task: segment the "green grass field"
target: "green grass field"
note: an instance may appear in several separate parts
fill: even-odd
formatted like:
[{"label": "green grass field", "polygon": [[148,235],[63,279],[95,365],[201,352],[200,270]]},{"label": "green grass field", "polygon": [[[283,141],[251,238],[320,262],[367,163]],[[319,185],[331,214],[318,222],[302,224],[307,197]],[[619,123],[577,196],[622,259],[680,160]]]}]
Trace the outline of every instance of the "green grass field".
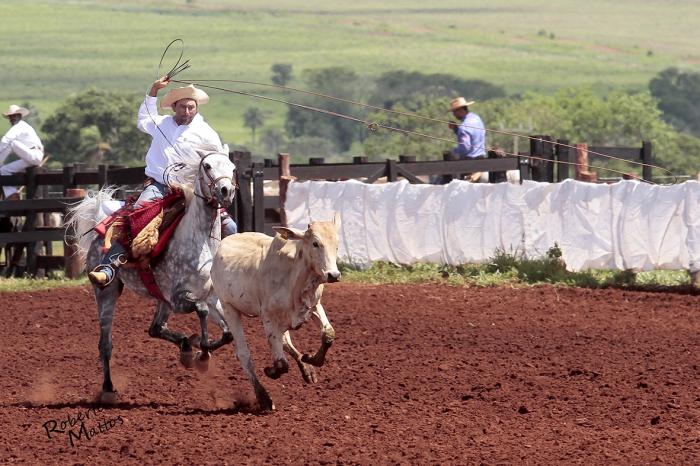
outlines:
[{"label": "green grass field", "polygon": [[[669,66],[700,70],[699,2],[695,0],[653,1],[644,0],[588,1],[498,0],[471,2],[448,0],[428,3],[410,0],[383,2],[326,0],[322,2],[190,0],[135,1],[75,0],[1,0],[0,11],[5,31],[0,37],[0,106],[28,101],[46,118],[67,96],[90,87],[144,93],[156,76],[158,61],[167,42],[181,37],[186,43],[185,56],[191,60],[192,68],[179,76],[183,79],[238,79],[268,82],[272,63],[292,63],[297,78],[303,70],[332,66],[347,66],[366,76],[377,76],[386,70],[399,69],[426,73],[445,72],[472,79],[482,79],[504,87],[511,94],[527,90],[552,91],[561,87],[588,85],[601,92],[614,88],[641,90],[656,73]],[[229,144],[249,144],[250,132],[242,126],[242,114],[250,105],[263,109],[267,116],[265,126],[281,126],[286,108],[282,104],[255,102],[252,98],[212,92],[212,102],[201,111]]]}]

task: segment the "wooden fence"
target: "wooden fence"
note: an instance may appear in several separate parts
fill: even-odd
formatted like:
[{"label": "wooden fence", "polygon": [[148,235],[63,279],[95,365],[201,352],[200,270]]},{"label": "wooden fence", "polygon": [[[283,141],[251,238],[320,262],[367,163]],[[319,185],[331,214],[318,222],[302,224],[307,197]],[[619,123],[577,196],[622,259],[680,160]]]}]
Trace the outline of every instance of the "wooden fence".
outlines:
[{"label": "wooden fence", "polygon": [[[570,176],[569,165],[556,164],[552,161],[573,162],[569,148],[553,144],[549,136],[541,136],[531,144],[530,153],[515,157],[500,157],[494,152],[489,152],[489,158],[473,160],[455,160],[446,155],[443,160],[419,161],[410,156],[400,156],[398,160],[388,159],[382,162],[368,162],[367,157],[354,157],[352,163],[324,163],[324,158],[311,158],[308,164],[289,164],[288,154],[280,154],[277,161],[253,162],[249,152],[232,152],[231,157],[237,167],[238,194],[230,212],[241,231],[258,231],[270,233],[272,225],[285,223],[282,207],[289,180],[336,180],[359,179],[369,184],[383,179],[389,182],[404,179],[412,183],[425,183],[430,177],[441,176],[445,182],[464,173],[489,172],[491,182],[501,181],[506,170],[519,170],[521,180],[560,181]],[[64,231],[63,226],[45,227],[36,221],[41,215],[54,212],[65,213],[69,205],[82,199],[83,189],[115,185],[125,188],[118,193],[123,198],[129,193],[128,186],[137,191],[144,180],[144,167],[129,168],[101,165],[96,169],[88,169],[76,164],[59,170],[32,168],[21,174],[0,177],[0,185],[24,186],[26,199],[19,201],[0,201],[0,216],[24,217],[20,231],[0,232],[0,246],[13,245],[14,257],[26,250],[24,268],[16,266],[5,249],[5,263],[0,265],[0,273],[6,275],[25,273],[34,276],[38,270],[64,269],[68,277],[75,277],[79,272],[71,259],[74,251],[69,247],[64,247],[64,255],[52,255],[51,241],[63,241]],[[591,147],[590,150],[648,163],[652,160],[651,144],[645,141],[641,148],[621,148]],[[264,195],[265,181],[280,181],[279,195]],[[644,179],[651,179],[651,167],[644,167]],[[46,254],[37,254],[38,245],[45,246]],[[538,160],[529,158],[530,154],[537,156]]]}]

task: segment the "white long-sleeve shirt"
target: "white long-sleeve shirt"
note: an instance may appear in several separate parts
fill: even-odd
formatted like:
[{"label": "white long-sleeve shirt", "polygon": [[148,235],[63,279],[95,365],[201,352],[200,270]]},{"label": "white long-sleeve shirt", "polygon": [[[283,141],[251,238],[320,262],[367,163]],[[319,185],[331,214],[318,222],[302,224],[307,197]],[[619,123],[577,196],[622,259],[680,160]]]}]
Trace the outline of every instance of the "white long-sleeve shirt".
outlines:
[{"label": "white long-sleeve shirt", "polygon": [[36,132],[29,124],[22,120],[21,120],[10,127],[0,141],[0,164],[13,150],[11,145],[14,140],[22,143],[29,149],[35,147],[39,149],[43,152],[43,146]]},{"label": "white long-sleeve shirt", "polygon": [[163,175],[167,166],[178,161],[179,155],[172,146],[184,143],[195,144],[212,144],[223,150],[223,147],[219,136],[204,120],[200,114],[196,115],[189,125],[178,125],[172,116],[163,116],[158,114],[156,97],[146,96],[139,109],[137,125],[138,129],[152,136],[152,141],[146,156],[146,163],[145,174],[161,183],[166,184]]}]

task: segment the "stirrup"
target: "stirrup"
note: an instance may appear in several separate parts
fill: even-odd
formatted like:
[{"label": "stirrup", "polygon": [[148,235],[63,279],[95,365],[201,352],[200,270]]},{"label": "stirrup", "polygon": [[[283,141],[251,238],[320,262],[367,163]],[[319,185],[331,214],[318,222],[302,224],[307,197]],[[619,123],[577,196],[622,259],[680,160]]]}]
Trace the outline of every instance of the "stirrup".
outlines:
[{"label": "stirrup", "polygon": [[110,264],[100,264],[91,271],[88,275],[89,280],[95,285],[101,287],[105,287],[112,283],[112,282],[116,276],[116,270],[114,266]]}]

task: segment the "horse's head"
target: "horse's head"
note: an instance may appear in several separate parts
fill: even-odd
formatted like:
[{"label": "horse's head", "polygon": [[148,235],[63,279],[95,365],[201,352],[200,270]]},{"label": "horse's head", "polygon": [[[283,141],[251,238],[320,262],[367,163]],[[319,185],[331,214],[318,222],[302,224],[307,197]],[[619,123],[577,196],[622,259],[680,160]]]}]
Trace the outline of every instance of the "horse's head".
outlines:
[{"label": "horse's head", "polygon": [[234,178],[235,165],[229,158],[228,151],[224,151],[214,146],[199,146],[194,148],[195,152],[199,155],[200,159],[196,182],[200,191],[201,196],[210,201],[215,201],[222,206],[227,208],[232,204],[235,194],[235,185]]}]

